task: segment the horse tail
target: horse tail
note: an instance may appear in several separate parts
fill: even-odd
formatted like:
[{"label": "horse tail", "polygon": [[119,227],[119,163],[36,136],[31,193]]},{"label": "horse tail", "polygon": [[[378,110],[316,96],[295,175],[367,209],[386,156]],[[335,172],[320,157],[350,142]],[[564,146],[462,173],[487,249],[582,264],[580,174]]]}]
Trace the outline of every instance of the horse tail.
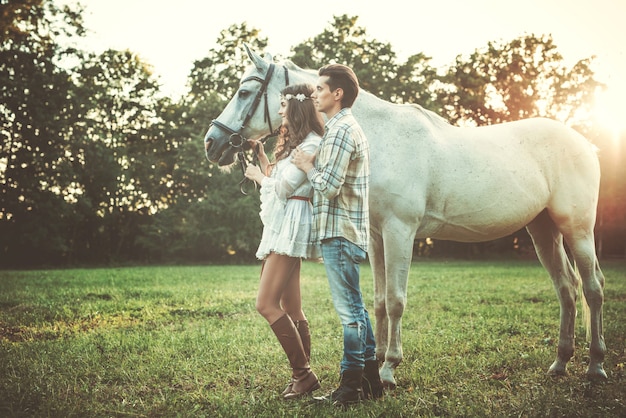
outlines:
[{"label": "horse tail", "polygon": [[576,264],[574,264],[575,270],[576,275],[578,280],[578,286],[579,294],[581,295],[580,300],[581,300],[582,316],[583,323],[585,327],[586,337],[586,341],[590,341],[591,329],[591,324],[590,309],[585,296],[583,288],[583,283],[579,272]]}]

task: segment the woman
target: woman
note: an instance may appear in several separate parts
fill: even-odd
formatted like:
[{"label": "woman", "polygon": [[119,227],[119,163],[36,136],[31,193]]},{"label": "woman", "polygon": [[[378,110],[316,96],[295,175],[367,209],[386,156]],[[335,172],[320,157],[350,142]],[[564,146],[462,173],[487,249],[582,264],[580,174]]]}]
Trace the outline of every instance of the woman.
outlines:
[{"label": "woman", "polygon": [[285,399],[294,399],[310,393],[320,387],[317,377],[311,370],[309,364],[311,343],[308,322],[302,309],[300,286],[300,273],[302,258],[319,258],[320,249],[312,228],[312,206],[310,202],[313,192],[305,173],[298,169],[291,161],[290,154],[297,147],[309,153],[315,153],[323,134],[324,124],[311,99],[314,86],[299,84],[288,86],[282,90],[279,113],[282,118],[282,125],[275,152],[273,165],[269,160],[260,141],[250,140],[253,149],[257,149],[260,167],[249,165],[244,176],[255,181],[260,185],[261,201],[260,217],[264,225],[261,241],[256,256],[263,261],[259,290],[256,303],[257,310],[268,322],[283,348],[292,368],[292,380],[282,394]]}]

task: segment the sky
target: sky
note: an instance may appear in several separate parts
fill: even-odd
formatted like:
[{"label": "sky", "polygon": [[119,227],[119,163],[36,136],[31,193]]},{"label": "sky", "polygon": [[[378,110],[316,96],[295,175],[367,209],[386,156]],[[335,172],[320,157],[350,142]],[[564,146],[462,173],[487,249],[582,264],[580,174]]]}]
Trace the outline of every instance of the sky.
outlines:
[{"label": "sky", "polygon": [[[80,45],[87,49],[98,53],[108,48],[131,50],[152,66],[166,94],[176,97],[184,92],[187,78],[195,60],[202,59],[215,45],[220,32],[234,24],[247,23],[249,28],[257,28],[269,43],[267,51],[274,55],[288,55],[291,47],[317,35],[330,26],[334,15],[358,16],[357,25],[365,28],[369,39],[390,43],[400,61],[420,52],[432,57],[432,65],[442,67],[452,64],[458,55],[467,55],[486,46],[489,41],[505,43],[524,35],[551,35],[567,66],[571,66],[581,59],[596,56],[595,70],[598,79],[609,87],[599,98],[598,110],[611,128],[626,129],[626,107],[621,99],[626,96],[626,3],[622,0],[530,0],[518,1],[496,0],[378,0],[319,0],[315,2],[264,0],[83,0],[85,25],[91,32]],[[76,2],[72,0],[56,0],[59,4]]]}]

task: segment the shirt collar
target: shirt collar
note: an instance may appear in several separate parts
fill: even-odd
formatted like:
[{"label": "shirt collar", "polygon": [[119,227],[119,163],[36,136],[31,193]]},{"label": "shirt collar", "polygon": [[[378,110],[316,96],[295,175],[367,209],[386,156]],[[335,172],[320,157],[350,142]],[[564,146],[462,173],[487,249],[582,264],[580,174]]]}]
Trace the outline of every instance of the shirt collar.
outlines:
[{"label": "shirt collar", "polygon": [[338,120],[347,115],[351,115],[351,108],[345,107],[338,112],[330,119],[329,119],[325,125],[326,130],[327,130],[333,126]]}]

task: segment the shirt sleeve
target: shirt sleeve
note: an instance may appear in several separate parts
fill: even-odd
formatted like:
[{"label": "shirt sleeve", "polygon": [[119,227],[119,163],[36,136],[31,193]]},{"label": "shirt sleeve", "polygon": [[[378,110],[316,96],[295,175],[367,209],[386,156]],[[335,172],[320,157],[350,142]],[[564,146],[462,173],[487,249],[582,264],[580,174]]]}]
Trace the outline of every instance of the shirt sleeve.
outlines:
[{"label": "shirt sleeve", "polygon": [[298,189],[307,179],[306,173],[303,172],[292,163],[288,162],[281,174],[280,179],[273,179],[266,177],[262,183],[262,187],[273,187],[277,196],[284,201],[293,195],[294,191]]},{"label": "shirt sleeve", "polygon": [[313,188],[330,201],[338,195],[345,181],[349,164],[355,151],[355,147],[346,127],[342,127],[336,131],[334,135],[327,134],[327,138],[320,148],[315,169],[309,171],[307,175],[312,184]]}]

